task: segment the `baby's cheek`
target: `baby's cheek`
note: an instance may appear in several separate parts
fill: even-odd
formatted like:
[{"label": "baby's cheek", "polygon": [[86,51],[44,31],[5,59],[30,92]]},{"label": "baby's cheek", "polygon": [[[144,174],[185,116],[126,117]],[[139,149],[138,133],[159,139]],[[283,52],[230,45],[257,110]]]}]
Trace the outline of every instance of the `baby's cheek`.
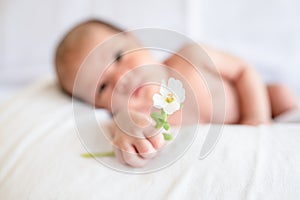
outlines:
[{"label": "baby's cheek", "polygon": [[108,98],[105,96],[96,95],[95,100],[95,107],[98,108],[103,108],[108,110],[111,111],[111,101],[110,99],[112,98]]},{"label": "baby's cheek", "polygon": [[102,101],[99,100],[101,99],[96,97],[95,102],[95,107],[98,108],[105,108],[105,107],[102,102]]}]

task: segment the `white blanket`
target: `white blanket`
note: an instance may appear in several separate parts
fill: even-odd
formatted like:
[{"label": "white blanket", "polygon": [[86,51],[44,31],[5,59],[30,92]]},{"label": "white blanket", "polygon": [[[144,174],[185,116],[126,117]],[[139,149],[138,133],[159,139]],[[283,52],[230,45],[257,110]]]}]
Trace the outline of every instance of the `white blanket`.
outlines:
[{"label": "white blanket", "polygon": [[[210,125],[201,125],[197,137],[192,145],[182,157],[170,166],[152,173],[134,175],[113,170],[101,164],[94,159],[81,158],[80,154],[86,152],[78,137],[74,120],[71,99],[60,91],[56,85],[55,80],[51,79],[33,86],[0,107],[0,200],[11,200],[28,199],[32,200],[55,199],[70,199],[74,200],[99,199],[233,199],[300,199],[300,124],[275,124],[268,126],[224,126],[222,135],[214,149],[209,156],[202,160],[198,159],[202,144]],[[96,141],[97,144],[107,146],[107,141]],[[184,131],[188,134],[193,127],[187,127]],[[116,162],[113,158],[106,158]]]}]

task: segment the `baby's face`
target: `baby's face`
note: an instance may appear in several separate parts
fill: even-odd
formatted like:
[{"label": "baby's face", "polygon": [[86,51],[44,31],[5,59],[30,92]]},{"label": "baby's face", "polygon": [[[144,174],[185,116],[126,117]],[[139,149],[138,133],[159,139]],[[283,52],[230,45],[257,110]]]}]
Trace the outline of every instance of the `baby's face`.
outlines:
[{"label": "baby's face", "polygon": [[134,109],[144,112],[150,112],[152,101],[152,95],[159,90],[159,87],[154,85],[144,85],[144,83],[155,80],[159,81],[163,78],[164,74],[153,70],[150,65],[155,65],[159,64],[150,53],[147,49],[141,49],[141,48],[133,37],[127,34],[121,33],[116,36],[108,30],[103,28],[95,31],[84,44],[83,41],[80,46],[80,52],[78,56],[77,62],[81,62],[85,59],[78,72],[76,84],[78,83],[79,87],[75,87],[77,88],[74,95],[100,108],[105,108],[112,112],[117,112],[118,110],[127,106]]}]

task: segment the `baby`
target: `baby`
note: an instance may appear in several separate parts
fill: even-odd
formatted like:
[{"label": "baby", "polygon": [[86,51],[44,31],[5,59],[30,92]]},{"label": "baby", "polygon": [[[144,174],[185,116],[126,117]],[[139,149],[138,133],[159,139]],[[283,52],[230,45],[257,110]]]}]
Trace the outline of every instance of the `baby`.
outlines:
[{"label": "baby", "polygon": [[[116,155],[121,162],[136,167],[144,166],[150,159],[156,155],[157,150],[163,147],[164,141],[162,134],[151,135],[152,130],[140,128],[137,132],[135,125],[130,126],[130,121],[124,110],[124,102],[128,102],[131,118],[139,127],[144,127],[151,123],[148,116],[152,108],[152,94],[159,92],[157,86],[141,86],[143,81],[156,79],[160,80],[169,76],[167,72],[158,73],[149,69],[153,66],[164,66],[178,73],[183,77],[182,82],[188,82],[194,95],[201,114],[199,118],[200,123],[219,123],[256,125],[264,123],[271,123],[272,118],[297,107],[297,100],[289,89],[279,84],[264,85],[255,71],[243,60],[231,54],[217,50],[205,45],[201,45],[213,62],[216,69],[210,67],[209,59],[205,59],[201,47],[194,44],[186,44],[179,51],[162,62],[158,62],[148,50],[143,48],[137,39],[132,35],[111,24],[98,20],[91,20],[81,23],[69,31],[59,44],[56,51],[55,60],[56,71],[60,85],[65,92],[93,105],[98,108],[104,108],[111,112],[115,118],[127,126],[129,126],[127,130],[132,131],[132,135],[124,133],[115,123],[111,123],[110,130]],[[171,124],[180,124],[181,111],[177,111],[170,119]],[[207,87],[207,83],[221,82],[223,87],[212,89]],[[196,108],[186,101],[184,109],[192,112]],[[199,64],[202,77],[191,64]],[[82,71],[78,79],[78,71],[82,65],[90,66]],[[224,104],[224,109],[213,109],[214,105]],[[224,98],[211,99],[223,92]],[[76,75],[78,80],[78,89],[74,90]],[[143,71],[136,70],[139,66],[145,66]],[[95,72],[98,68],[102,68],[101,74]],[[99,49],[95,48],[99,44],[103,45]],[[111,60],[115,61],[106,68]],[[115,42],[105,42],[110,39]],[[112,38],[117,34],[118,38]],[[95,53],[90,53],[93,49]]]}]

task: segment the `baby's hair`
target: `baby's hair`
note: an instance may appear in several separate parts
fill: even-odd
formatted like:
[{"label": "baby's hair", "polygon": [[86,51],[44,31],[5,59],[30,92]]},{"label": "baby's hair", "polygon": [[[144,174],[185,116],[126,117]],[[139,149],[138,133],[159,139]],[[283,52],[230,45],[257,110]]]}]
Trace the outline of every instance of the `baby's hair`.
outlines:
[{"label": "baby's hair", "polygon": [[79,26],[81,26],[87,24],[93,23],[97,24],[102,25],[116,32],[121,32],[125,31],[121,28],[109,22],[103,20],[97,19],[91,19],[80,23],[75,27],[74,28],[74,29]]},{"label": "baby's hair", "polygon": [[63,90],[69,94],[71,94],[71,91],[67,89],[65,84],[63,80],[64,80],[68,69],[65,69],[71,66],[67,66],[68,62],[67,57],[69,52],[73,50],[74,46],[72,46],[72,40],[71,35],[80,31],[80,28],[91,25],[99,25],[107,28],[116,34],[124,31],[123,29],[117,26],[103,20],[97,19],[90,19],[79,23],[74,27],[69,30],[62,38],[58,44],[56,49],[54,61],[57,76],[61,86]]}]

